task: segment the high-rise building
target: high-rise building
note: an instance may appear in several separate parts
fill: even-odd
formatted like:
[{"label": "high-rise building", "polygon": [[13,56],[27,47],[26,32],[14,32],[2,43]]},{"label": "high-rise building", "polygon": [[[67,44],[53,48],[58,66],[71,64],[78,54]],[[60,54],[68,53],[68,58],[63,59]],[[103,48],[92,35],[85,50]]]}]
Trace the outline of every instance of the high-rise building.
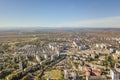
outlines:
[{"label": "high-rise building", "polygon": [[120,72],[116,71],[116,69],[110,69],[110,73],[112,80],[120,80]]},{"label": "high-rise building", "polygon": [[68,71],[66,70],[64,70],[64,79],[68,79]]}]

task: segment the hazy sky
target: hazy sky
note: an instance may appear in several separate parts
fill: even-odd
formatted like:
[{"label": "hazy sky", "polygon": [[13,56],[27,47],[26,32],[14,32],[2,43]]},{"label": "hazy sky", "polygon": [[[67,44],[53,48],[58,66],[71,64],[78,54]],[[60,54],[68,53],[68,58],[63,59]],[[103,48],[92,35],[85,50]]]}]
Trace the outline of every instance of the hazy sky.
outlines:
[{"label": "hazy sky", "polygon": [[0,0],[0,26],[1,30],[3,28],[26,27],[32,27],[36,26],[47,27],[120,27],[120,0]]}]

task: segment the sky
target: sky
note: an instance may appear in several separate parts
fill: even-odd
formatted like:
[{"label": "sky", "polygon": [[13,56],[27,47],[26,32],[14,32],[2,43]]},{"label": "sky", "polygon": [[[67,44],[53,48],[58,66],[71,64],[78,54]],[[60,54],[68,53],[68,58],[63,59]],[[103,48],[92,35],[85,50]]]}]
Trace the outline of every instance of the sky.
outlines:
[{"label": "sky", "polygon": [[87,27],[91,27],[96,28],[101,27],[120,28],[120,0],[0,0],[0,29],[7,28],[5,29],[9,28],[34,27],[38,26],[39,27],[80,27],[82,28]]}]

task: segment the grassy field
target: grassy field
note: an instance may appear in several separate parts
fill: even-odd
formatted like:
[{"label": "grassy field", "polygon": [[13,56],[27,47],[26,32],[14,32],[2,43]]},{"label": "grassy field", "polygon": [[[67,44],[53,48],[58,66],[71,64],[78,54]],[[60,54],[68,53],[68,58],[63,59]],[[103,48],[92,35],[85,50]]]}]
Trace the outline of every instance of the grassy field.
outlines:
[{"label": "grassy field", "polygon": [[52,70],[48,72],[46,72],[45,76],[44,74],[44,79],[51,78],[49,79],[56,80],[62,80],[63,78],[63,71],[59,70]]}]

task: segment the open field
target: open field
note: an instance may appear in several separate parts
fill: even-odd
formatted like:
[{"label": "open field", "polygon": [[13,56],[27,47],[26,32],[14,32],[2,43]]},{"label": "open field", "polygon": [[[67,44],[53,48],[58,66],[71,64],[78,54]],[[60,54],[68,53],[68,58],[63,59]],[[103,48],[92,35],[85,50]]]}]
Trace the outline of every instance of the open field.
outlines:
[{"label": "open field", "polygon": [[45,76],[44,74],[44,79],[51,78],[49,79],[58,80],[62,80],[63,78],[63,72],[60,70],[51,70],[53,71],[46,72]]}]

